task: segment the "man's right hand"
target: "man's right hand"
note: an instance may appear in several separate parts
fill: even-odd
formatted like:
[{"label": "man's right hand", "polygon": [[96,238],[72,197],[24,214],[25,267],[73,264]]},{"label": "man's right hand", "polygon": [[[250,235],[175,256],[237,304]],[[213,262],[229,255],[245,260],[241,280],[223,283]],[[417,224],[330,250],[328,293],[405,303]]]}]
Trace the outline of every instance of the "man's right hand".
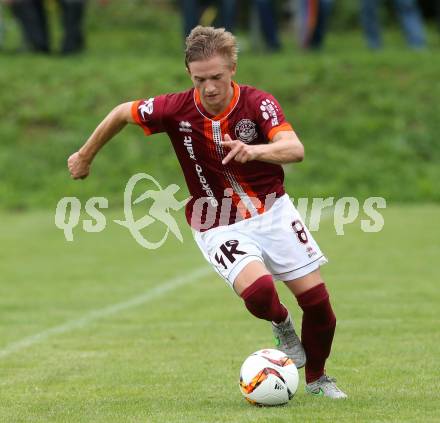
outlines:
[{"label": "man's right hand", "polygon": [[69,157],[67,162],[69,171],[73,179],[83,179],[87,177],[89,173],[90,169],[90,161],[85,158],[81,155],[79,151],[73,154]]}]

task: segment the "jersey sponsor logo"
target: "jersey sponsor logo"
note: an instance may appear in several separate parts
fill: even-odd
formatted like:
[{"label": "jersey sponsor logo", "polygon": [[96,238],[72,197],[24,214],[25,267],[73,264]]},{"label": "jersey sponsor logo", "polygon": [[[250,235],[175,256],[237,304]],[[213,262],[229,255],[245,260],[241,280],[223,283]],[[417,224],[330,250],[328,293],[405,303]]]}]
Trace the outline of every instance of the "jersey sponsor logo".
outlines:
[{"label": "jersey sponsor logo", "polygon": [[242,119],[236,124],[235,129],[235,134],[238,139],[245,143],[249,143],[255,139],[257,138],[256,124],[251,120],[249,119]]},{"label": "jersey sponsor logo", "polygon": [[189,155],[192,160],[196,161],[196,160],[193,147],[192,144],[192,140],[191,136],[185,136],[184,139],[184,144],[187,150]]},{"label": "jersey sponsor logo", "polygon": [[238,240],[229,240],[220,246],[219,249],[220,251],[215,254],[215,259],[219,265],[222,265],[226,271],[227,267],[225,261],[225,257],[231,265],[236,261],[235,255],[243,255],[248,254],[244,251],[238,250],[239,242]]},{"label": "jersey sponsor logo", "polygon": [[197,173],[203,190],[206,194],[208,198],[208,199],[213,207],[217,207],[218,206],[218,202],[214,196],[214,194],[208,183],[206,179],[203,175],[203,171],[202,167],[198,164],[196,164],[195,167]]},{"label": "jersey sponsor logo", "polygon": [[181,121],[179,124],[179,131],[182,132],[192,132],[192,130],[190,122],[186,121]]},{"label": "jersey sponsor logo", "polygon": [[197,173],[202,190],[206,193],[208,200],[213,207],[217,207],[219,203],[215,197],[213,192],[203,173],[203,169],[201,165],[197,163],[197,161],[194,150],[192,142],[192,137],[186,134],[183,139],[184,145],[186,148],[189,156],[192,160],[196,162],[195,167],[196,173]]},{"label": "jersey sponsor logo", "polygon": [[142,119],[144,119],[145,121],[146,115],[150,115],[153,113],[154,107],[154,98],[149,98],[148,100],[144,100],[140,105],[138,108],[140,113],[141,113]]},{"label": "jersey sponsor logo", "polygon": [[279,125],[279,121],[278,119],[277,112],[279,112],[279,109],[273,100],[266,99],[261,102],[260,109],[262,111],[262,115],[265,120],[271,120],[271,123],[273,127]]}]

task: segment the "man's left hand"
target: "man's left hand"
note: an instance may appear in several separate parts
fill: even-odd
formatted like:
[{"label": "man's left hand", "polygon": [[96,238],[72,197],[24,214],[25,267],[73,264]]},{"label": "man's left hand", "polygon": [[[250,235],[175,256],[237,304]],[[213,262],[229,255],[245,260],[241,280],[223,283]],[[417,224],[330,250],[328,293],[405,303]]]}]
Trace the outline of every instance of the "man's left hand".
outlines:
[{"label": "man's left hand", "polygon": [[239,140],[232,140],[230,136],[226,134],[223,141],[221,143],[223,146],[230,149],[229,153],[225,157],[222,161],[222,164],[225,165],[233,159],[240,163],[245,163],[252,160],[255,160],[257,156],[256,147],[258,146],[248,145]]}]

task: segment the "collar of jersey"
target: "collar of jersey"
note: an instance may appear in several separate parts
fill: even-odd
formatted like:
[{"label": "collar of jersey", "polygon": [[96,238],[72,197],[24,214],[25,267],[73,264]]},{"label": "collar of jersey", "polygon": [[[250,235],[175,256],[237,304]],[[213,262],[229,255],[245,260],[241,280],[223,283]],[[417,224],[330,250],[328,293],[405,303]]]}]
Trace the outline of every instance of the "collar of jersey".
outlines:
[{"label": "collar of jersey", "polygon": [[224,111],[219,114],[214,116],[207,112],[203,106],[200,97],[200,93],[196,88],[194,91],[194,100],[196,107],[200,114],[202,114],[205,118],[216,121],[223,119],[229,115],[238,103],[240,95],[240,88],[238,84],[232,81],[233,90],[234,90],[232,99]]}]

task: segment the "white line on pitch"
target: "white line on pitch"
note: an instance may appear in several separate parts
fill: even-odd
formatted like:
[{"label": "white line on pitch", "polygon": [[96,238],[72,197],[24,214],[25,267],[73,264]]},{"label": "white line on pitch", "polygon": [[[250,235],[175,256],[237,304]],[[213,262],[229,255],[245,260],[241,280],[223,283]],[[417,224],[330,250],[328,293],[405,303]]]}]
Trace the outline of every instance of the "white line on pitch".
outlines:
[{"label": "white line on pitch", "polygon": [[[113,315],[130,308],[135,307],[148,302],[164,294],[212,272],[210,268],[203,267],[198,269],[184,277],[177,277],[136,297],[124,302],[115,304],[89,313],[82,318],[70,321],[62,325],[51,328],[39,333],[22,339],[8,345],[4,348],[0,350],[0,359],[38,343],[47,339],[53,335],[62,334],[78,328],[84,327],[97,319]],[[323,214],[322,220],[327,220],[331,215],[332,207],[329,211],[325,210]]]},{"label": "white line on pitch", "polygon": [[46,330],[34,335],[22,339],[8,345],[4,348],[0,350],[0,359],[38,343],[43,341],[54,335],[65,333],[75,329],[83,327],[98,319],[119,313],[120,312],[140,305],[148,302],[167,293],[176,289],[212,272],[209,267],[204,267],[198,269],[193,272],[182,277],[177,277],[170,280],[129,300],[90,312],[83,317],[78,319],[69,321],[64,324]]}]

